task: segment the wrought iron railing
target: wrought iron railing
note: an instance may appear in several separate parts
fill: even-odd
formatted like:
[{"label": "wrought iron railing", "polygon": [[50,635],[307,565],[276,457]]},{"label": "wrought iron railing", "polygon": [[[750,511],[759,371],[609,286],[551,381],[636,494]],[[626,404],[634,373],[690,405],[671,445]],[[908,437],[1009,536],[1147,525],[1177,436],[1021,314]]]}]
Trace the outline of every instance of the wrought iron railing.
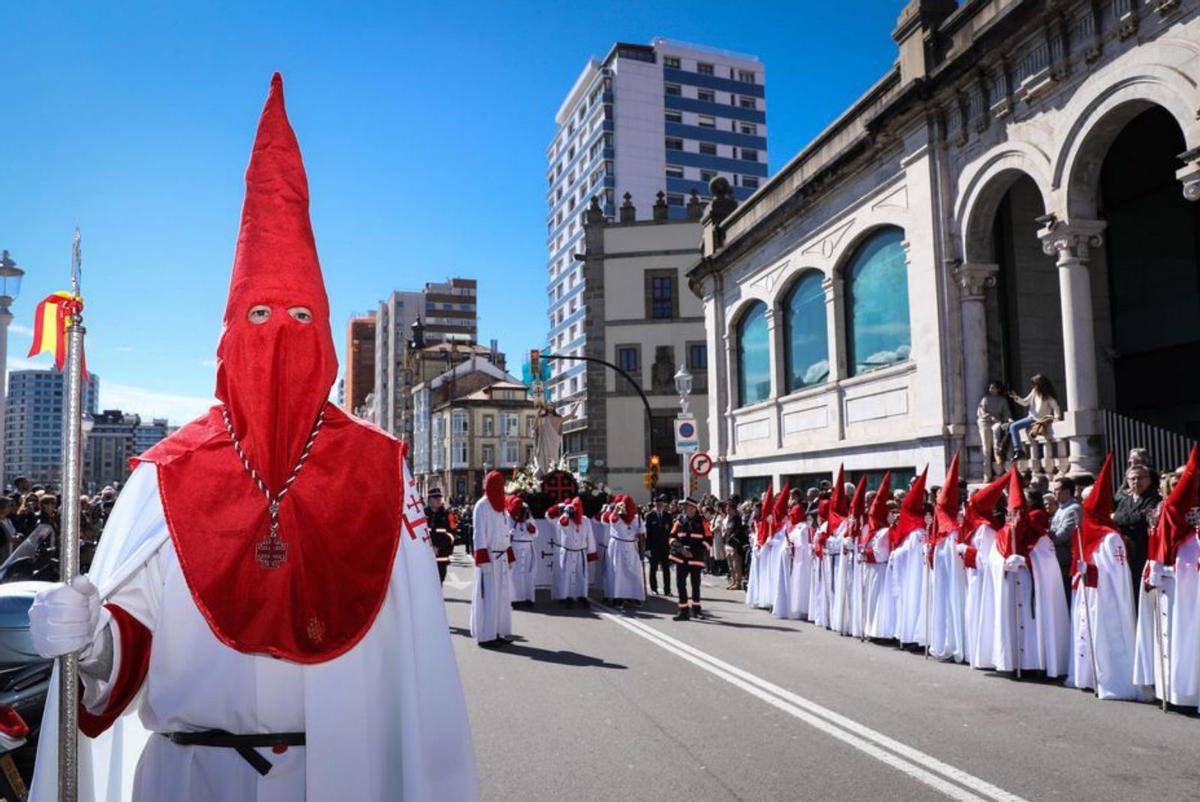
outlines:
[{"label": "wrought iron railing", "polygon": [[1146,448],[1153,464],[1160,471],[1173,470],[1186,462],[1191,448],[1199,443],[1192,438],[1107,410],[1102,410],[1104,433],[1107,449],[1112,451],[1117,465],[1113,477],[1115,490],[1123,483],[1123,467],[1129,451],[1134,448]]}]

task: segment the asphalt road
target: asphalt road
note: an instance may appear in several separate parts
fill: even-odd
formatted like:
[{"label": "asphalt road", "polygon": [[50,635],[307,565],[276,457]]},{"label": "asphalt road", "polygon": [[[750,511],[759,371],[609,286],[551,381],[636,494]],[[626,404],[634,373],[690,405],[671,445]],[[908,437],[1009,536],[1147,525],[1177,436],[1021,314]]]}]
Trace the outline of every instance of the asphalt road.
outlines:
[{"label": "asphalt road", "polygon": [[655,596],[637,613],[623,614],[595,604],[588,610],[562,610],[540,593],[536,611],[514,610],[515,643],[501,650],[477,648],[468,631],[471,567],[457,554],[445,590],[451,630],[467,695],[484,798],[489,800],[874,799],[1194,799],[1200,792],[1200,719],[1145,704],[1096,701],[1090,693],[924,659],[922,655],[842,637],[805,623],[779,620],[748,607],[717,578],[705,578],[706,621],[673,622],[674,601]]}]

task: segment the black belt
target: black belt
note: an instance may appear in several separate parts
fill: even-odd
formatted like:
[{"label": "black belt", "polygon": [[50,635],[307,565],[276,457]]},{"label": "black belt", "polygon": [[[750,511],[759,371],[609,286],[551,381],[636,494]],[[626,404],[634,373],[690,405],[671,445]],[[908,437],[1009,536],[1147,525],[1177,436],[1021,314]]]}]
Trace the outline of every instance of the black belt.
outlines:
[{"label": "black belt", "polygon": [[299,746],[304,746],[306,742],[305,732],[271,733],[239,735],[220,730],[208,730],[195,732],[164,732],[159,734],[178,745],[204,746],[234,749],[244,760],[262,776],[267,776],[273,765],[255,750],[257,748]]}]

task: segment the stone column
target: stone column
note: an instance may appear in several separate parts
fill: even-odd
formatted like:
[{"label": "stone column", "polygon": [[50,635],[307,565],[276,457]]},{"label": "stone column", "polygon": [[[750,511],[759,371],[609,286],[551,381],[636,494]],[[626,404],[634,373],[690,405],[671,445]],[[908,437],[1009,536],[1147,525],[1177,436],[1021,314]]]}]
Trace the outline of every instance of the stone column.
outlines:
[{"label": "stone column", "polygon": [[770,396],[773,401],[785,393],[786,382],[783,380],[784,362],[781,346],[782,332],[782,326],[778,325],[778,317],[774,306],[768,305],[765,314],[768,335],[769,349],[770,383]]},{"label": "stone column", "polygon": [[987,328],[985,301],[988,288],[995,286],[999,269],[998,264],[980,263],[963,263],[954,270],[953,275],[960,289],[959,297],[961,318],[962,343],[963,381],[968,432],[966,441],[973,442],[978,435],[974,413],[979,401],[986,392],[988,379],[987,373],[988,359]]},{"label": "stone column", "polygon": [[1181,154],[1178,158],[1186,164],[1176,172],[1177,179],[1181,182],[1183,194],[1186,200],[1194,202],[1200,201],[1200,146]]},{"label": "stone column", "polygon": [[[829,355],[829,370],[828,383],[835,386],[848,375],[846,360],[845,326],[844,283],[840,276],[827,276],[822,283],[826,307],[827,335]],[[844,439],[845,435],[843,412],[843,395],[839,388],[831,413],[832,417],[831,423],[838,440]]]},{"label": "stone column", "polygon": [[1106,225],[1103,221],[1077,220],[1068,223],[1051,219],[1038,233],[1045,253],[1057,257],[1062,315],[1064,357],[1066,380],[1066,408],[1074,423],[1074,433],[1069,442],[1069,475],[1094,475],[1099,468],[1099,449],[1095,448],[1092,437],[1101,433],[1098,403],[1097,369],[1091,284],[1090,279],[1088,249],[1102,245],[1101,233]]}]

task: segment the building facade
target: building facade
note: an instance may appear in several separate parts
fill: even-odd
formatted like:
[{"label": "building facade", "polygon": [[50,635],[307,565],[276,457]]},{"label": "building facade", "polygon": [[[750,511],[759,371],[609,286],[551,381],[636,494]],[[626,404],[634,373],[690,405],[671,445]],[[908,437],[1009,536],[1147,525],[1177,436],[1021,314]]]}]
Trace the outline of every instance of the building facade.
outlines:
[{"label": "building facade", "polygon": [[[605,217],[598,202],[588,208],[581,266],[585,288],[581,298],[583,314],[577,324],[586,341],[581,354],[614,365],[638,383],[636,388],[619,373],[599,362],[582,362],[578,375],[569,377],[568,394],[573,398],[564,427],[564,452],[572,469],[586,474],[589,479],[607,484],[614,492],[627,492],[642,502],[649,496],[642,483],[651,454],[658,455],[663,466],[658,488],[678,494],[682,487],[681,459],[674,449],[674,420],[681,412],[673,376],[682,365],[693,375],[691,405],[697,416],[702,447],[708,443],[707,408],[708,348],[702,304],[686,287],[686,271],[699,257],[702,203],[695,194],[684,208],[690,219],[671,220],[666,202],[660,195],[649,220],[637,220],[636,210],[626,201],[615,222]],[[555,353],[565,350],[557,343],[551,343]]]},{"label": "building facade", "polygon": [[373,404],[374,422],[394,435],[403,436],[405,432],[404,415],[414,383],[409,365],[413,334],[411,326],[419,320],[423,324],[425,345],[445,343],[469,345],[477,341],[477,283],[474,279],[452,278],[440,283],[427,283],[422,291],[394,292],[381,303],[375,316],[374,393]]},{"label": "building facade", "polygon": [[[555,115],[556,133],[547,151],[547,215],[549,343],[555,343],[581,320],[584,282],[576,255],[582,250],[584,212],[595,198],[606,216],[614,217],[626,197],[634,208],[649,210],[663,191],[670,218],[684,219],[690,193],[706,197],[711,179],[726,176],[737,198],[748,198],[767,176],[767,144],[764,67],[757,58],[658,38],[649,45],[616,43],[604,59],[590,59]],[[563,364],[550,381],[551,400],[559,402],[571,400],[570,379],[582,376],[582,366]],[[587,344],[582,334],[564,344],[568,350],[578,352]]]},{"label": "building facade", "polygon": [[488,471],[496,469],[509,473],[528,464],[532,458],[536,412],[524,385],[489,360],[474,358],[415,387],[413,391],[415,416],[412,444],[414,477],[422,494],[436,486],[451,498],[470,501],[482,494],[482,482]]},{"label": "building facade", "polygon": [[1025,393],[1035,372],[1055,383],[1066,418],[1055,425],[1055,468],[1077,474],[1097,471],[1105,450],[1148,444],[1165,467],[1177,464],[1189,438],[1200,436],[1200,393],[1191,368],[1200,357],[1200,120],[1200,4],[1187,0],[1024,1],[1020,0],[913,0],[902,10],[894,34],[900,52],[897,65],[747,202],[713,203],[706,214],[703,258],[689,274],[691,287],[704,301],[709,348],[709,407],[720,492],[756,490],[768,481],[833,471],[841,461],[851,471],[919,470],[927,461],[935,484],[954,450],[963,448],[971,476],[980,477],[983,459],[974,412],[990,378]]},{"label": "building facade", "polygon": [[159,442],[167,437],[173,431],[166,418],[156,418],[149,420],[141,419],[134,432],[133,449],[135,455],[143,454]]},{"label": "building facade", "polygon": [[[28,478],[31,482],[57,486],[61,479],[64,375],[56,369],[10,371],[8,378],[8,401],[5,413],[5,486],[18,477]],[[83,408],[86,414],[95,417],[99,383],[99,376],[90,373],[90,381],[83,385]]]},{"label": "building facade", "polygon": [[375,387],[376,331],[376,314],[373,312],[366,315],[352,317],[347,326],[347,338],[345,375],[341,388],[341,405],[348,414],[361,416]]},{"label": "building facade", "polygon": [[[149,432],[142,432],[142,421],[138,415],[126,413],[119,410],[105,410],[93,418],[92,427],[85,440],[83,476],[83,488],[85,492],[94,493],[109,485],[118,486],[123,485],[130,475],[130,460],[142,452],[137,447],[140,433],[143,440],[149,440]],[[165,437],[166,421],[161,421],[163,433]],[[156,434],[158,427],[150,427]]]}]

